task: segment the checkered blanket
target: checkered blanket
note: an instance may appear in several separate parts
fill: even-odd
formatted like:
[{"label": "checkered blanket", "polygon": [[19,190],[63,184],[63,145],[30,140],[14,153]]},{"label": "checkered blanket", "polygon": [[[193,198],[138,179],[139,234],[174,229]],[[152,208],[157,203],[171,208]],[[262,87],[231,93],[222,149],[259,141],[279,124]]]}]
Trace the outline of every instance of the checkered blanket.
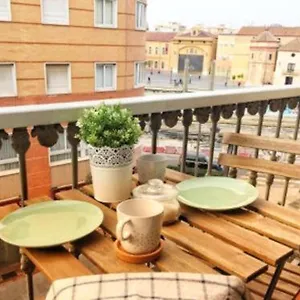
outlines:
[{"label": "checkered blanket", "polygon": [[233,276],[211,275],[184,273],[129,273],[117,274],[95,275],[64,279],[55,281],[50,288],[45,300],[95,300],[142,299],[189,300],[203,299],[204,300],[225,300],[250,299],[249,294],[243,282],[238,278]]}]

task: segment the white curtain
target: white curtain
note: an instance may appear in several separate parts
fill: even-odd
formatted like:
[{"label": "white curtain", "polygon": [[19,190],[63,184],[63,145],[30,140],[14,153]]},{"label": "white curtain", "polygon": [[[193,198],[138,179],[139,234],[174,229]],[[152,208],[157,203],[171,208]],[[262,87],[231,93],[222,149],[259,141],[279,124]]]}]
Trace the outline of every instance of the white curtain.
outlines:
[{"label": "white curtain", "polygon": [[108,88],[113,88],[114,74],[114,66],[112,65],[107,65],[105,69],[105,87]]},{"label": "white curtain", "polygon": [[58,65],[53,64],[55,65],[47,65],[46,67],[47,79],[47,90],[49,94],[53,94],[68,93],[70,92],[69,81],[69,65]]},{"label": "white curtain", "polygon": [[0,63],[0,95],[3,96],[11,96],[15,95],[15,87],[13,71],[13,65],[11,64],[7,64],[1,65]]},{"label": "white curtain", "polygon": [[101,25],[114,25],[115,21],[116,5],[116,0],[96,0],[95,4],[96,16],[96,24]]},{"label": "white curtain", "polygon": [[2,20],[6,21],[10,20],[10,0],[0,0],[0,20]]},{"label": "white curtain", "polygon": [[104,65],[97,65],[96,68],[96,88],[99,89],[103,89],[104,87]]},{"label": "white curtain", "polygon": [[68,14],[69,9],[68,4],[68,0],[43,0],[43,21],[44,23],[57,24],[68,24],[68,20],[69,12]]}]

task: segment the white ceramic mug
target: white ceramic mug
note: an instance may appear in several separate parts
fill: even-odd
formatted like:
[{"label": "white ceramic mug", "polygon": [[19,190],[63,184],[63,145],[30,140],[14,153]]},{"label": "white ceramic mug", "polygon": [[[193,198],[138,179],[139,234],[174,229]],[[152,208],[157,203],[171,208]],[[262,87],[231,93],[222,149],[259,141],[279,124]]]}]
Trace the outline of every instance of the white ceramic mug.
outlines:
[{"label": "white ceramic mug", "polygon": [[118,240],[119,240],[123,249],[130,254],[139,254],[150,253],[157,249],[159,245],[164,211],[163,205],[153,200],[146,200],[134,199],[132,200],[128,200],[121,203],[117,206],[117,215],[118,221],[116,231]]},{"label": "white ceramic mug", "polygon": [[155,154],[150,154],[148,155],[144,155],[138,158],[137,163],[137,169],[139,180],[139,182],[143,184],[148,182],[149,180],[154,179],[159,179],[163,181],[164,181],[165,173],[167,165],[167,158],[161,155]]}]

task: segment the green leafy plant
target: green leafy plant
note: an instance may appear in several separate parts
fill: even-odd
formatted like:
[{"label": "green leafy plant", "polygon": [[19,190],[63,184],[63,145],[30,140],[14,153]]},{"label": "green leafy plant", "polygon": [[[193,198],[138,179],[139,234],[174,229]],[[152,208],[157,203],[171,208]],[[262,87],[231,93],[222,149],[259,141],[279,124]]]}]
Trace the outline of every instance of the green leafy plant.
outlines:
[{"label": "green leafy plant", "polygon": [[131,112],[127,109],[122,109],[120,105],[100,105],[102,106],[84,110],[83,115],[78,119],[77,125],[79,128],[78,138],[95,147],[105,147],[118,148],[126,145],[131,146],[137,143],[142,133],[138,119],[133,117]]},{"label": "green leafy plant", "polygon": [[232,77],[232,80],[235,80],[236,78],[236,76],[234,74]]}]

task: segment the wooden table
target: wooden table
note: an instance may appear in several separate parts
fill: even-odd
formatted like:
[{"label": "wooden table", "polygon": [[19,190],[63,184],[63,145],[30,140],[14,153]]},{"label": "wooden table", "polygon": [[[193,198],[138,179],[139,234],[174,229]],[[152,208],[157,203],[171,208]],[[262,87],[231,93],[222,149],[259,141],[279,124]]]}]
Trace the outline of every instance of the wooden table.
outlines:
[{"label": "wooden table", "polygon": [[[60,200],[72,199],[91,203],[101,208],[105,216],[101,229],[74,244],[47,250],[22,249],[22,266],[28,277],[29,296],[33,299],[32,274],[35,265],[51,281],[62,278],[92,274],[92,272],[77,259],[81,253],[97,267],[97,272],[109,273],[124,272],[146,272],[153,271],[176,272],[218,273],[235,275],[244,280],[255,299],[292,299],[298,293],[300,285],[300,268],[286,262],[300,246],[300,213],[296,211],[259,200],[246,209],[240,209],[231,213],[208,213],[182,206],[182,216],[180,222],[163,228],[162,235],[165,240],[163,253],[159,259],[151,265],[134,265],[123,262],[116,258],[113,241],[116,235],[115,229],[117,220],[115,210],[115,205],[107,206],[94,200],[92,186],[88,185],[79,190],[69,190],[56,193],[56,198]],[[168,170],[166,176],[167,183],[175,184],[190,177],[175,171]],[[27,201],[27,205],[43,201],[51,201],[49,197],[44,197]],[[133,175],[133,186],[137,185],[137,176]],[[9,212],[17,208],[15,205],[5,209]],[[0,218],[6,214],[0,210]]]}]

